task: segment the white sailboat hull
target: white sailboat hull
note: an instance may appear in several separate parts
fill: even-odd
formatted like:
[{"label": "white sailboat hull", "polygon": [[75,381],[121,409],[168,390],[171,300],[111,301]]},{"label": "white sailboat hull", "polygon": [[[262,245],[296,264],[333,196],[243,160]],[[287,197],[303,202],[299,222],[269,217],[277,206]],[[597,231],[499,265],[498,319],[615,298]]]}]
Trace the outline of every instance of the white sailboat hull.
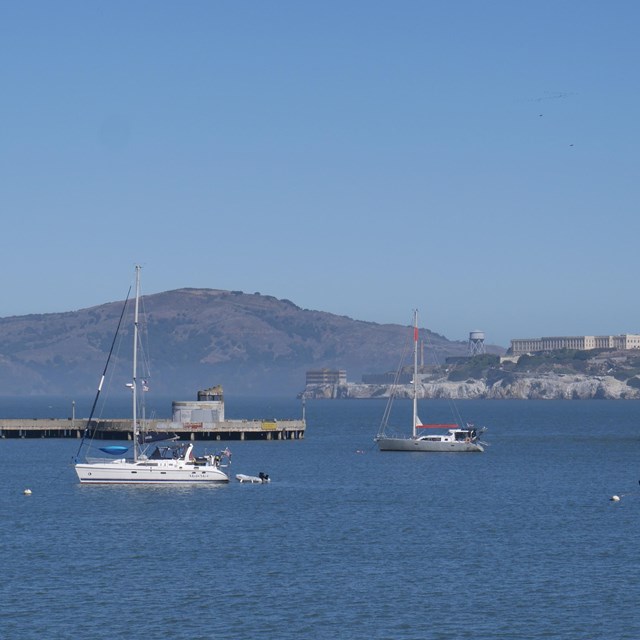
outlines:
[{"label": "white sailboat hull", "polygon": [[101,462],[79,463],[74,466],[80,482],[86,484],[173,484],[225,483],[229,481],[228,476],[220,469],[213,465],[197,465],[183,462],[163,461],[156,462],[123,460],[108,460]]},{"label": "white sailboat hull", "polygon": [[427,440],[416,438],[390,437],[383,436],[376,439],[380,451],[406,451],[429,452],[484,452],[483,446],[476,442],[437,440]]}]

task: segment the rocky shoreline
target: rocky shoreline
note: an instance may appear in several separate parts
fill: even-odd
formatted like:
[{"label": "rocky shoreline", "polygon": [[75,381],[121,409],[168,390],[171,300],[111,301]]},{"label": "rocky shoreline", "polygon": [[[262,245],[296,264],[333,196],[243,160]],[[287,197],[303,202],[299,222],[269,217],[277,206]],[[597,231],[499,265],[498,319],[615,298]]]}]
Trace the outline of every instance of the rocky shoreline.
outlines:
[{"label": "rocky shoreline", "polygon": [[[576,374],[559,374],[552,373],[535,376],[523,376],[507,384],[504,379],[491,384],[484,379],[470,379],[460,382],[453,382],[444,378],[421,382],[418,386],[418,397],[422,399],[436,398],[461,400],[466,399],[503,399],[556,400],[561,399],[572,400],[605,399],[625,400],[640,399],[640,389],[634,388],[612,376],[591,376]],[[306,388],[301,397],[311,399],[360,399],[388,397],[393,385],[378,384],[348,383],[341,385],[322,385]],[[400,385],[396,390],[397,397],[412,397],[413,384]]]}]

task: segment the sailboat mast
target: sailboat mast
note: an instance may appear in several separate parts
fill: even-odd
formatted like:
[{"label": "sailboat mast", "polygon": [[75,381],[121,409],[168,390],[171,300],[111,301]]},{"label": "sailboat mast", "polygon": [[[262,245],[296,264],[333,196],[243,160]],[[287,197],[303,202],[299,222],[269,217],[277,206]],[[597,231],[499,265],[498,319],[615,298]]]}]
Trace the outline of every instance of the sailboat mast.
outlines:
[{"label": "sailboat mast", "polygon": [[136,265],[136,288],[135,301],[134,320],[133,343],[133,362],[132,385],[132,419],[133,441],[134,461],[137,461],[138,449],[137,400],[137,363],[138,341],[139,296],[140,292],[140,266]]},{"label": "sailboat mast", "polygon": [[417,377],[418,369],[417,365],[418,361],[418,312],[416,308],[414,311],[414,360],[413,383],[413,419],[412,434],[415,439],[417,435],[416,423],[417,425]]}]

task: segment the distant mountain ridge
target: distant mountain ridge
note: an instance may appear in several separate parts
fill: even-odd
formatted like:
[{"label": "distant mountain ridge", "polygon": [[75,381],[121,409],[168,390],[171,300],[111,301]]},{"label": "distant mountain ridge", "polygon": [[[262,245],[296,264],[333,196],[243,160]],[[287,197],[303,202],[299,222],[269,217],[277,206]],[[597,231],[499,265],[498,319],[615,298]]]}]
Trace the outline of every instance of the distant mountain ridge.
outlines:
[{"label": "distant mountain ridge", "polygon": [[[303,309],[288,300],[266,295],[211,289],[184,288],[141,297],[140,307],[144,318],[154,391],[182,399],[195,397],[196,391],[217,384],[233,395],[288,395],[304,390],[306,370],[319,368],[346,369],[349,380],[359,381],[363,373],[392,371],[397,365],[408,331],[406,326],[362,321],[319,311]],[[124,302],[118,301],[76,311],[0,318],[0,395],[45,395],[93,393],[105,364]],[[445,357],[466,355],[467,342],[454,342],[429,331],[421,330],[421,337],[426,339],[425,362],[444,361]],[[132,307],[130,302],[123,324],[119,359],[126,363],[119,366],[119,383],[130,378]],[[502,350],[498,347],[490,347],[494,353]]]}]

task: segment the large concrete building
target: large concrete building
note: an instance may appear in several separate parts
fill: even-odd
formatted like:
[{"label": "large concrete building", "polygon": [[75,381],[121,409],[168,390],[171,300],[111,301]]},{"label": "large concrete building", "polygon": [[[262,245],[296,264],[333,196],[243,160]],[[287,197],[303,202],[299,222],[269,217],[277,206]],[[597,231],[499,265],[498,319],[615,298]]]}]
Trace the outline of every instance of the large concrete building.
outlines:
[{"label": "large concrete building", "polygon": [[217,423],[225,421],[224,408],[224,399],[222,386],[218,385],[205,390],[198,391],[197,401],[173,401],[172,406],[172,421],[178,423]]},{"label": "large concrete building", "polygon": [[527,353],[565,349],[588,350],[601,348],[623,350],[640,349],[640,334],[623,334],[614,336],[581,336],[547,337],[528,339],[511,339],[511,353],[515,355]]},{"label": "large concrete building", "polygon": [[306,386],[326,385],[329,384],[337,385],[346,384],[347,381],[346,370],[333,370],[325,368],[317,370],[311,370],[306,372]]}]

